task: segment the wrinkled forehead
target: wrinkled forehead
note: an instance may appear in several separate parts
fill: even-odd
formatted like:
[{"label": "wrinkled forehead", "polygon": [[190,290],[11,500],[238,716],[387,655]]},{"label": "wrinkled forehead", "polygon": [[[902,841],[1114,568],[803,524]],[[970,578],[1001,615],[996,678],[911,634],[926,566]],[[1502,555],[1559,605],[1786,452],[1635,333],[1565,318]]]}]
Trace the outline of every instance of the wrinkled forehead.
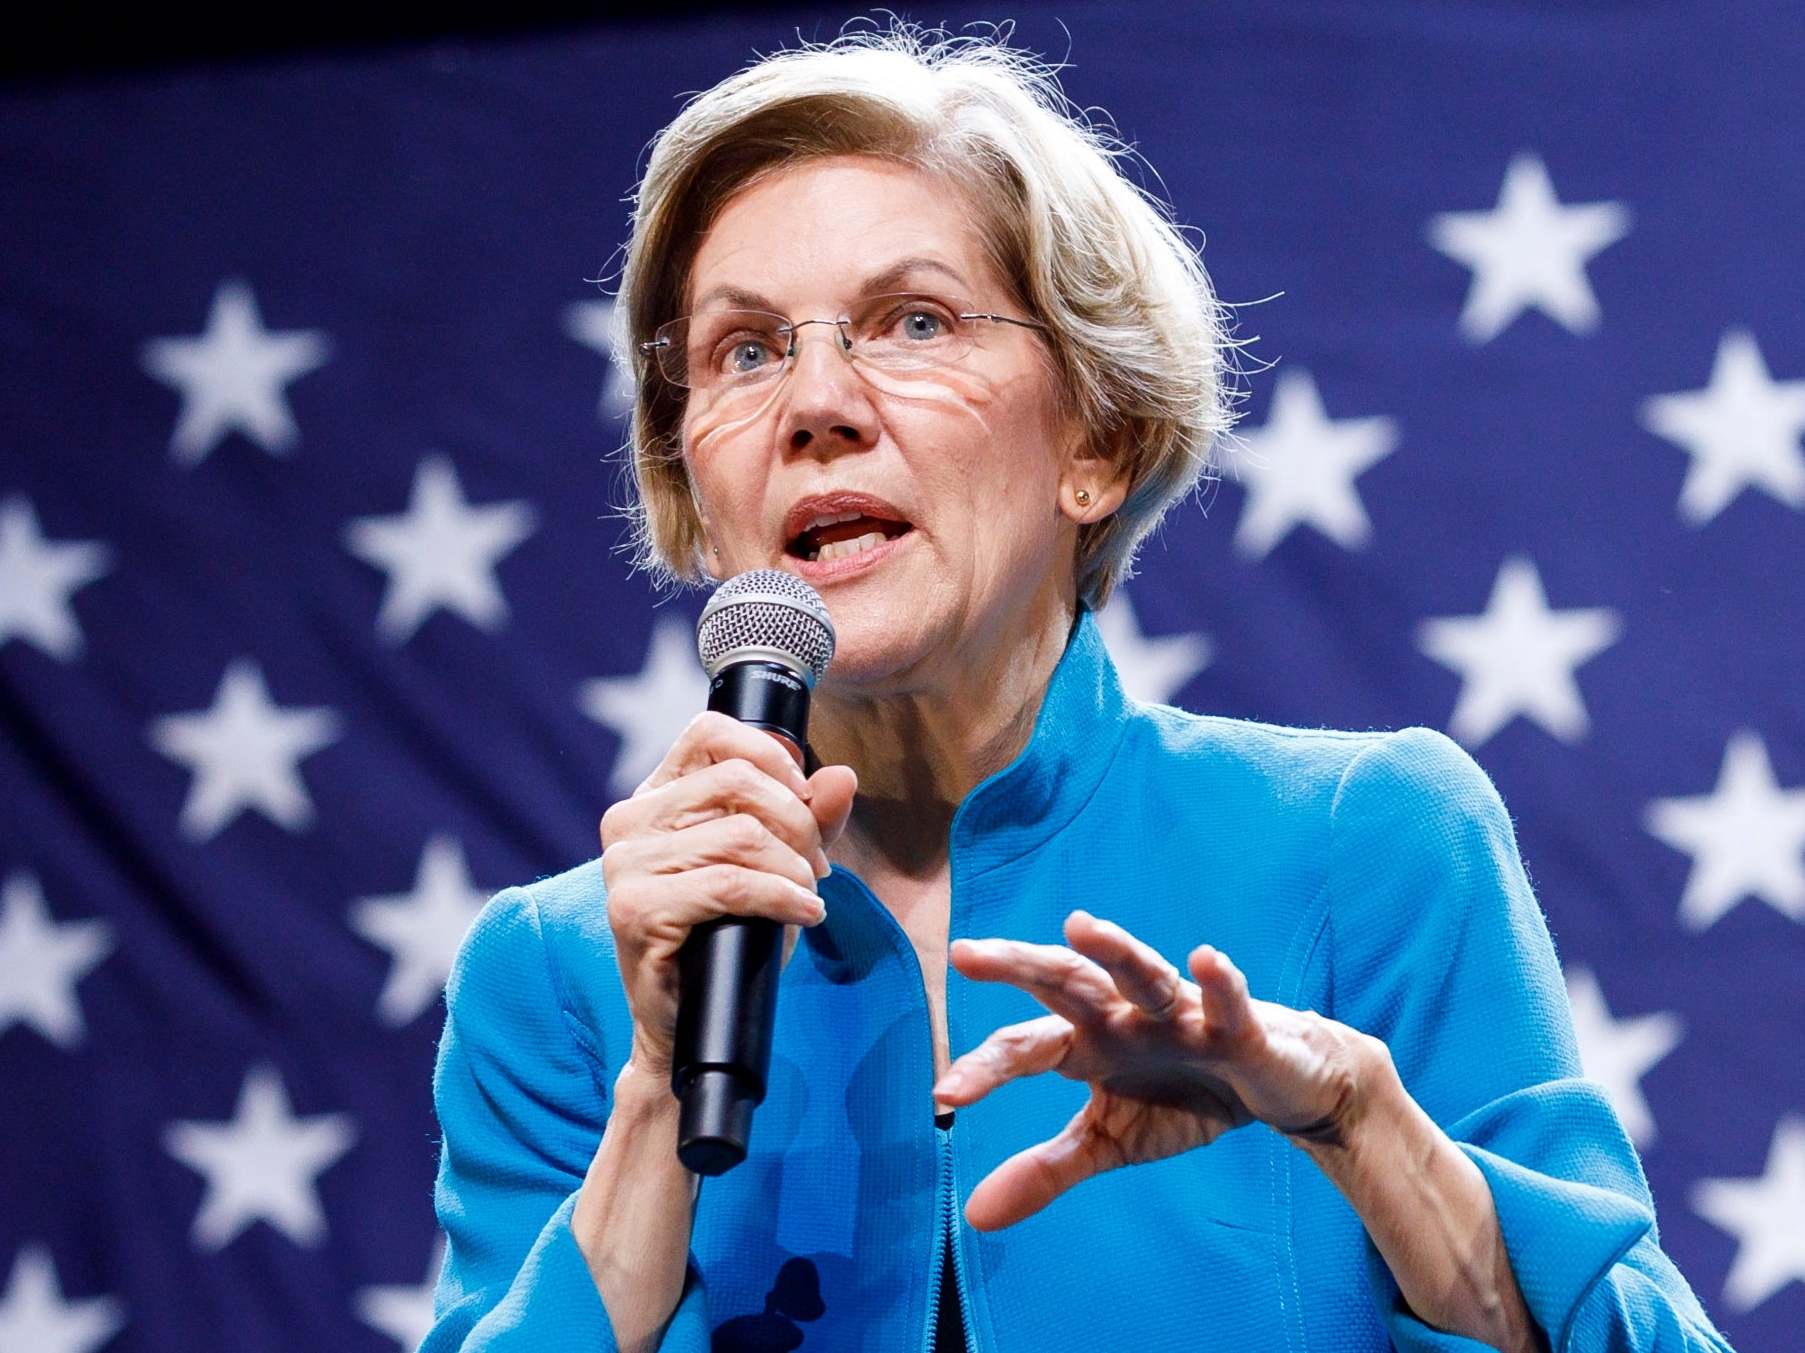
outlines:
[{"label": "wrinkled forehead", "polygon": [[688,269],[681,313],[731,306],[771,310],[786,315],[838,313],[864,297],[887,292],[925,290],[990,304],[998,287],[984,236],[982,214],[968,191],[948,175],[874,157],[838,156],[794,163],[760,177],[728,199],[708,227]]}]

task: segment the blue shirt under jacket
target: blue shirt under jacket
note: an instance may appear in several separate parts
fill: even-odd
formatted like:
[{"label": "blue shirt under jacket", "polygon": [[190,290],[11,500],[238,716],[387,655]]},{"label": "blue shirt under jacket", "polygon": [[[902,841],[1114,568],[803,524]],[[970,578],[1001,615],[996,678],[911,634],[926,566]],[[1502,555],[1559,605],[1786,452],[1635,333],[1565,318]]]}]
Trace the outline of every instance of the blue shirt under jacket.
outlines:
[{"label": "blue shirt under jacket", "polygon": [[[1521,864],[1507,812],[1485,772],[1442,733],[1304,730],[1187,713],[1126,699],[1089,612],[1081,613],[1020,757],[971,791],[951,824],[951,935],[1061,943],[1063,917],[1078,905],[1118,921],[1178,964],[1203,941],[1230,954],[1259,998],[1320,1012],[1385,1040],[1409,1092],[1485,1174],[1526,1304],[1556,1351],[1728,1348],[1660,1244],[1642,1167],[1601,1086],[1583,1078],[1556,951]],[[1057,1133],[1086,1099],[1086,1086],[1049,1074],[1005,1085],[940,1129],[932,1118],[930,1022],[917,957],[902,928],[856,876],[838,867],[821,885],[828,919],[805,931],[780,981],[771,1081],[742,1166],[702,1184],[683,1296],[662,1345],[666,1350],[928,1350],[948,1236],[969,1345],[980,1353],[1059,1349],[1447,1350],[1480,1348],[1414,1319],[1354,1211],[1302,1151],[1258,1123],[1173,1159],[1107,1172],[1010,1229],[980,1235],[962,1220],[971,1188],[1010,1154]],[[630,1021],[612,947],[598,860],[495,896],[466,937],[453,974],[433,1087],[443,1143],[435,1206],[449,1241],[425,1353],[542,1353],[615,1348],[609,1321],[569,1227],[576,1194],[606,1123],[612,1081],[628,1056]],[[1001,1026],[1045,1013],[1028,994],[947,971],[947,1017],[955,1056]]]}]

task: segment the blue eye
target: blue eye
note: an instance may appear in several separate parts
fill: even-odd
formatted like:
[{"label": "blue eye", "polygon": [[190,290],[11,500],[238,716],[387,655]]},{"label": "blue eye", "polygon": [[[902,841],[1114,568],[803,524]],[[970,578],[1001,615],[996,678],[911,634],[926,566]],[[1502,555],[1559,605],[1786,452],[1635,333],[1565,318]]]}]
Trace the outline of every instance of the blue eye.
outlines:
[{"label": "blue eye", "polygon": [[945,323],[942,317],[933,311],[925,309],[915,309],[905,313],[902,319],[902,330],[905,336],[914,340],[930,340],[942,336],[945,331]]},{"label": "blue eye", "polygon": [[725,372],[731,375],[742,375],[760,370],[779,357],[768,341],[761,338],[746,338],[735,342],[725,355]]}]

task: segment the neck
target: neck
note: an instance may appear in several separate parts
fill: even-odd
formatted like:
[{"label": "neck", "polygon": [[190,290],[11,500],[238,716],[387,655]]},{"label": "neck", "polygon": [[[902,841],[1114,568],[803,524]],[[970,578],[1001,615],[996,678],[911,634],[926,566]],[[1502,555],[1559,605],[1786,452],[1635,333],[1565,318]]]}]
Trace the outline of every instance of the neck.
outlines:
[{"label": "neck", "polygon": [[949,653],[951,670],[899,690],[870,691],[818,688],[811,706],[811,742],[823,762],[849,764],[859,775],[859,789],[847,828],[832,852],[833,858],[862,875],[896,871],[914,880],[931,876],[945,868],[952,817],[971,788],[1015,759],[1029,739],[1054,668],[1064,651],[1076,613],[1074,599],[1057,595],[1023,611],[1018,624],[994,626],[994,635],[966,636]]}]

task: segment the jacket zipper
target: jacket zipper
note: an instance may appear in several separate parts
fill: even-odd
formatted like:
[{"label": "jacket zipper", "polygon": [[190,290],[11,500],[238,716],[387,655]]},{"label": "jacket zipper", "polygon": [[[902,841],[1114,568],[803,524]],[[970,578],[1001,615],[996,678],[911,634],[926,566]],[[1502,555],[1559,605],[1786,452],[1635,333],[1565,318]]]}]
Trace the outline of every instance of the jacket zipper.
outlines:
[{"label": "jacket zipper", "polygon": [[960,1307],[962,1337],[967,1353],[977,1353],[977,1339],[974,1322],[971,1316],[973,1308],[969,1295],[957,1232],[957,1193],[955,1171],[951,1140],[951,1126],[943,1132],[945,1160],[945,1241],[953,1262],[955,1290]]},{"label": "jacket zipper", "polygon": [[956,1230],[956,1191],[954,1177],[950,1130],[936,1125],[939,1160],[937,1209],[938,1223],[931,1270],[928,1315],[921,1353],[933,1353],[939,1322],[940,1295],[944,1280],[943,1267],[947,1253],[952,1256],[956,1297],[960,1307],[962,1337],[967,1353],[976,1353],[975,1331],[970,1317],[971,1305]]},{"label": "jacket zipper", "polygon": [[933,1353],[939,1318],[940,1296],[943,1283],[942,1268],[951,1221],[951,1167],[950,1138],[947,1130],[936,1125],[938,1159],[937,1200],[937,1223],[931,1259],[928,1308],[921,1353]]},{"label": "jacket zipper", "polygon": [[[921,1349],[923,1353],[932,1353],[937,1331],[944,1257],[949,1248],[953,1257],[955,1288],[961,1308],[961,1324],[967,1353],[977,1353],[977,1341],[970,1315],[972,1308],[955,1228],[955,1199],[950,1129],[935,1124],[939,1167],[937,1173],[937,1231],[932,1253],[927,1318]],[[868,899],[877,915],[888,924],[898,956],[915,962],[914,950],[905,932],[889,910],[857,875],[849,875]],[[927,1006],[926,982],[921,981],[922,1009],[932,1025]],[[929,1065],[933,1064],[934,1050],[930,1031],[928,1051]]]}]

